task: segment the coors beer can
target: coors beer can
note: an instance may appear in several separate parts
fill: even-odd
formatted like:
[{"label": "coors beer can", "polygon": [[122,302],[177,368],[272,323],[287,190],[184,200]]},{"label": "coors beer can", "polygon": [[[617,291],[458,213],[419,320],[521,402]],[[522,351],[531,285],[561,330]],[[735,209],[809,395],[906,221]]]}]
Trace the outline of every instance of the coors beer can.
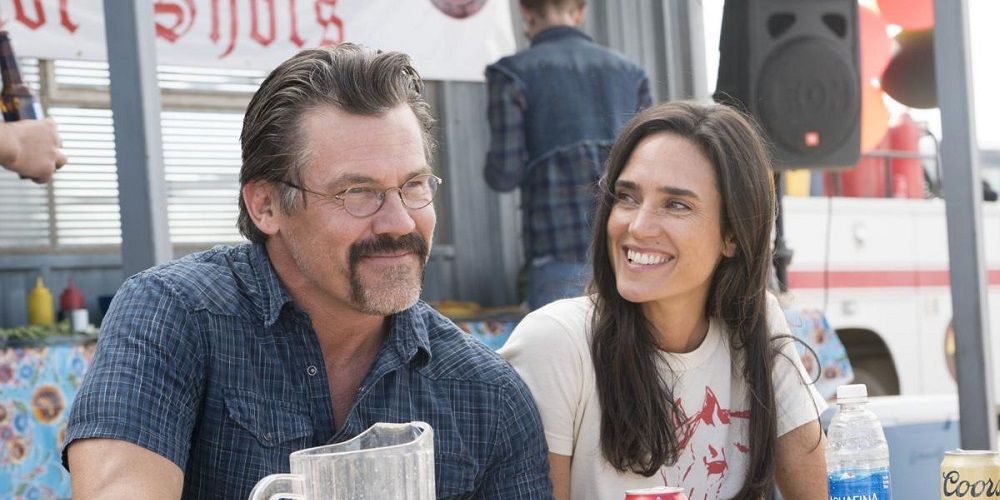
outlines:
[{"label": "coors beer can", "polygon": [[626,491],[625,500],[688,500],[684,488],[663,486],[643,489],[631,489]]},{"label": "coors beer can", "polygon": [[941,499],[982,498],[991,498],[1000,497],[1000,453],[992,451],[955,449],[946,453],[941,465]]}]

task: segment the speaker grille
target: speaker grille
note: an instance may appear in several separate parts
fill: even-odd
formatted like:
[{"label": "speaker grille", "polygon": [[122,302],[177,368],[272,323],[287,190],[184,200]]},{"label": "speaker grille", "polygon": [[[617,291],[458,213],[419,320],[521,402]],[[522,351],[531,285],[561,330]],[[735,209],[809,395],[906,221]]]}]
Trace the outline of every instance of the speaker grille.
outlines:
[{"label": "speaker grille", "polygon": [[856,130],[860,113],[859,78],[846,54],[828,39],[807,36],[790,39],[772,50],[758,73],[756,112],[766,133],[776,147],[775,155],[778,162],[783,162],[783,156],[795,156],[799,162],[813,158],[820,162],[824,157],[844,144]]}]

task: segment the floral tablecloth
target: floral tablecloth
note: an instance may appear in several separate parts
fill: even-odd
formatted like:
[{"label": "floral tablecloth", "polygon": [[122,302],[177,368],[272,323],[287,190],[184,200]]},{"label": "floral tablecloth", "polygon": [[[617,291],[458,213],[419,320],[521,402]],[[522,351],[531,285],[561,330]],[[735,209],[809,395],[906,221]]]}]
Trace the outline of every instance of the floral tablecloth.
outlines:
[{"label": "floral tablecloth", "polygon": [[512,332],[518,321],[484,320],[486,321],[457,321],[456,324],[460,328],[485,344],[493,350],[497,350],[501,348]]},{"label": "floral tablecloth", "polygon": [[70,342],[30,347],[0,347],[0,449],[0,499],[36,499],[69,498],[71,494],[69,474],[62,468],[59,453],[64,439],[68,409],[79,388],[83,376],[93,357],[96,341]]},{"label": "floral tablecloth", "polygon": [[855,378],[844,346],[822,312],[818,310],[790,308],[784,311],[793,335],[809,346],[816,355],[811,354],[804,345],[798,344],[798,350],[807,373],[816,379],[815,385],[820,394],[829,401],[835,398],[837,386],[850,383]]}]

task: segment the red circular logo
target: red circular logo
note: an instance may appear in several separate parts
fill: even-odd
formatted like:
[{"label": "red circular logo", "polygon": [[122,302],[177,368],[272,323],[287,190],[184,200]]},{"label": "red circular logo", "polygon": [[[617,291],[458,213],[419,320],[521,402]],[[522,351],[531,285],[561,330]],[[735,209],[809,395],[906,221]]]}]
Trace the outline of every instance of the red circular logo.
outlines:
[{"label": "red circular logo", "polygon": [[487,0],[431,0],[434,6],[447,15],[457,19],[462,19],[471,16],[480,10],[485,4]]}]

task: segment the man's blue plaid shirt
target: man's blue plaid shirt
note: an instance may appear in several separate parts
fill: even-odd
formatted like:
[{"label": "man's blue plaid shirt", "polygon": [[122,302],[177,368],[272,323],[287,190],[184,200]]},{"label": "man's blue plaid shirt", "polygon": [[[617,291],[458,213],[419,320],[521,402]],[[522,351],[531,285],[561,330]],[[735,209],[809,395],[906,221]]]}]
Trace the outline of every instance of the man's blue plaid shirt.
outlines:
[{"label": "man's blue plaid shirt", "polygon": [[168,458],[184,471],[184,498],[247,498],[253,485],[264,475],[289,471],[288,456],[292,451],[350,439],[376,422],[426,421],[434,428],[437,498],[551,498],[546,447],[541,422],[529,391],[509,366],[495,354],[422,302],[392,317],[389,334],[361,388],[345,425],[339,432],[334,427],[332,403],[325,366],[316,336],[308,319],[283,290],[262,245],[232,247],[219,247],[148,270],[129,279],[119,290],[103,323],[96,356],[72,408],[66,436],[67,448],[76,440],[95,437],[129,441]]}]

